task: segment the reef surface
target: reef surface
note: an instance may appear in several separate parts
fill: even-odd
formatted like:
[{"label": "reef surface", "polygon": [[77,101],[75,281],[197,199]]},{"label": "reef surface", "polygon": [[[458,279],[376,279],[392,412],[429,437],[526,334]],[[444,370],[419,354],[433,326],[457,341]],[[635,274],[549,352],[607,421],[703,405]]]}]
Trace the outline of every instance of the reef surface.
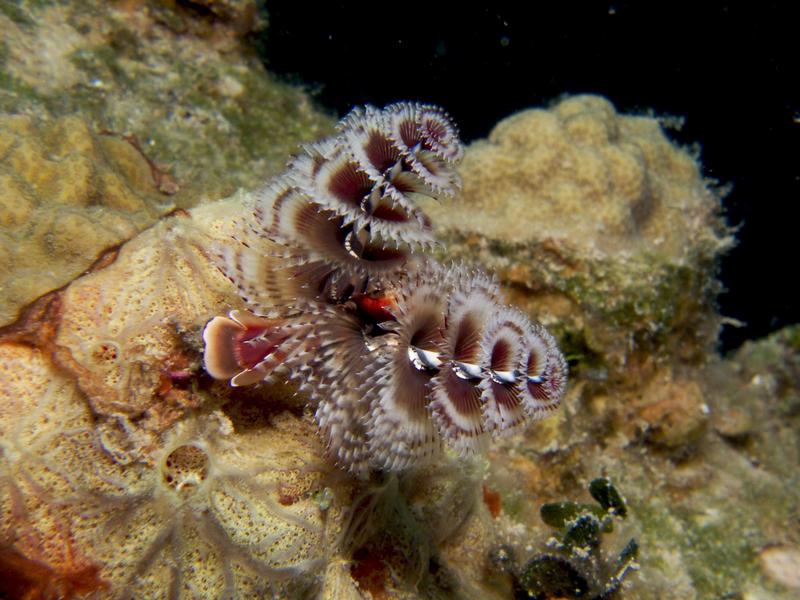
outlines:
[{"label": "reef surface", "polygon": [[[234,286],[219,271],[207,250],[236,234],[239,215],[253,211],[253,189],[280,170],[297,143],[329,133],[332,120],[315,110],[302,91],[274,82],[259,64],[244,35],[258,23],[254,3],[214,1],[184,4],[135,2],[107,3],[4,3],[0,12],[0,108],[1,198],[0,479],[0,597],[60,597],[514,598],[515,578],[497,565],[497,548],[511,549],[520,564],[554,552],[552,529],[539,516],[544,502],[589,502],[588,482],[606,476],[627,499],[627,517],[604,536],[601,559],[612,562],[630,537],[637,540],[639,571],[626,575],[620,598],[792,598],[798,595],[800,563],[800,332],[793,326],[721,358],[713,348],[721,317],[715,309],[716,259],[733,241],[721,216],[721,193],[703,178],[696,155],[672,143],[659,120],[647,115],[621,115],[603,98],[582,95],[508,117],[485,139],[468,146],[460,171],[465,187],[458,198],[424,206],[447,255],[462,257],[497,272],[508,296],[555,332],[571,363],[570,384],[559,414],[492,446],[485,459],[446,458],[437,465],[401,475],[375,474],[357,481],[328,461],[309,406],[291,383],[234,389],[202,371],[202,328],[211,317],[244,306]],[[576,570],[590,567],[572,556]]]}]

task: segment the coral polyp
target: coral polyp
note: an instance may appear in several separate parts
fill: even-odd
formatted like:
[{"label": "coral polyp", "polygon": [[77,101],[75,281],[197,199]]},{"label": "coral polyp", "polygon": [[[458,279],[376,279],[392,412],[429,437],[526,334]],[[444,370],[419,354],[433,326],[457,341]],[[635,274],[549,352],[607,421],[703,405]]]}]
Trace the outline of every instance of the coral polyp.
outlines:
[{"label": "coral polyp", "polygon": [[380,110],[369,106],[353,110],[338,126],[339,134],[304,147],[304,153],[290,162],[287,171],[259,192],[251,219],[231,241],[217,246],[220,270],[235,284],[252,313],[239,310],[211,320],[204,330],[206,371],[237,386],[271,380],[276,373],[300,380],[300,389],[308,393],[331,457],[343,468],[362,476],[371,469],[402,471],[434,459],[447,446],[463,457],[483,450],[493,436],[516,430],[556,409],[565,390],[566,363],[549,333],[521,312],[506,305],[494,278],[462,265],[442,265],[422,253],[434,244],[429,221],[414,199],[453,197],[461,184],[455,168],[464,151],[454,125],[440,108],[421,104],[397,103]]}]

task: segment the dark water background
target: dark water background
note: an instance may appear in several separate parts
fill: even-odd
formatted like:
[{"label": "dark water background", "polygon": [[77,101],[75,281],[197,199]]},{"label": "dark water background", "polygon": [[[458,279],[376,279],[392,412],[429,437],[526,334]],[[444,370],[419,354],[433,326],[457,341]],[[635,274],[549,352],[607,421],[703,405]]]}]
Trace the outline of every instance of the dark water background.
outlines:
[{"label": "dark water background", "polygon": [[722,261],[721,279],[727,290],[719,299],[722,314],[746,322],[744,328],[724,327],[720,346],[724,352],[800,319],[797,288],[800,185],[800,91],[800,6],[787,2],[732,4],[713,2],[497,2],[475,6],[428,2],[300,2],[296,0],[268,1],[269,27],[259,41],[269,69],[290,81],[308,86],[320,104],[342,114],[358,103],[382,104],[404,99],[437,103],[449,110],[467,141],[486,136],[496,122],[517,110],[548,103],[564,93],[596,93],[608,97],[621,112],[641,112],[652,109],[658,114],[685,117],[683,130],[670,133],[678,144],[700,143],[705,176],[733,186],[724,203],[729,223],[740,226],[737,246]]}]

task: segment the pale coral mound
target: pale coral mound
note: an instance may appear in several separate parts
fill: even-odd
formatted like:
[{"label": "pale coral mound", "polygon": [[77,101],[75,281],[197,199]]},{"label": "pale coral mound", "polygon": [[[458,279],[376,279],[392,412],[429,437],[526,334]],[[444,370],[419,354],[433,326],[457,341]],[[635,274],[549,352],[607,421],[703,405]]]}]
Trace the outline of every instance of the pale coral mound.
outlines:
[{"label": "pale coral mound", "polygon": [[655,117],[620,115],[608,101],[596,96],[577,96],[562,100],[550,109],[527,109],[500,122],[487,138],[469,146],[461,169],[464,187],[458,210],[431,203],[425,206],[450,252],[473,256],[502,274],[503,281],[513,288],[512,299],[524,305],[570,340],[574,355],[590,355],[611,372],[643,352],[691,354],[706,351],[715,338],[717,322],[712,301],[716,293],[715,259],[731,242],[720,216],[720,193],[704,179],[694,154],[670,141]]},{"label": "pale coral mound", "polygon": [[[718,209],[718,198],[703,180],[696,160],[685,150],[670,142],[656,118],[620,115],[606,99],[593,96],[579,96],[562,101],[550,110],[530,109],[501,120],[487,139],[474,142],[463,164],[464,184],[463,204],[467,210],[454,211],[447,224],[475,227],[480,221],[480,232],[512,242],[524,242],[552,238],[588,252],[594,249],[606,253],[646,248],[679,258],[687,250],[688,236],[701,224],[709,223]],[[494,217],[485,221],[474,218],[483,212]]]}]

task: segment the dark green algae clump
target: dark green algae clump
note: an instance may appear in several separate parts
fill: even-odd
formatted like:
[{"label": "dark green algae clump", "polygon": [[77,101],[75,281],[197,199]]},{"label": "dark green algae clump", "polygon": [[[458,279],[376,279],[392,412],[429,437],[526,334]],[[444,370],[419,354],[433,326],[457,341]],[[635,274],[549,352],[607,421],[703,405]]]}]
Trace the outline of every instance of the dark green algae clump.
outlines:
[{"label": "dark green algae clump", "polygon": [[616,597],[629,573],[640,568],[637,561],[639,550],[636,540],[631,537],[616,559],[607,557],[601,550],[602,535],[614,531],[614,519],[625,519],[629,510],[624,499],[608,478],[597,478],[590,483],[589,491],[597,504],[580,503],[565,501],[541,505],[540,516],[545,523],[556,530],[556,535],[548,542],[551,552],[537,553],[522,566],[518,566],[514,550],[506,545],[492,550],[490,559],[497,568],[512,575],[514,596],[518,600],[546,600],[560,598],[585,598],[593,600],[610,600]]}]

